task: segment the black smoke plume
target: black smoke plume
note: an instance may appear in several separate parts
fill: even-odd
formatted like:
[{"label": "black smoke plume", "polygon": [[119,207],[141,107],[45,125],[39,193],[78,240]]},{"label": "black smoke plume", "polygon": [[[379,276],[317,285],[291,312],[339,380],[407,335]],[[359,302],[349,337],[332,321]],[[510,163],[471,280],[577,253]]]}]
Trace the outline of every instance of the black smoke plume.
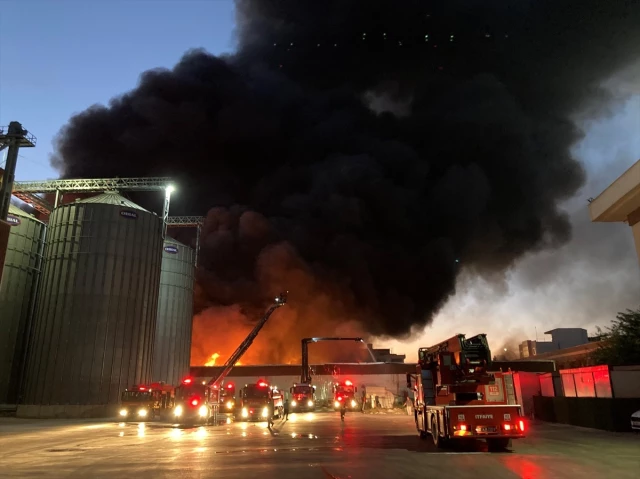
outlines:
[{"label": "black smoke plume", "polygon": [[231,56],[216,57],[202,51],[189,51],[172,70],[146,71],[135,90],[74,116],[60,134],[52,161],[65,177],[172,175],[180,182],[172,214],[209,213],[203,237],[202,266],[198,287],[200,308],[237,304],[260,311],[266,299],[284,286],[296,294],[297,279],[317,297],[330,298],[341,316],[358,322],[363,331],[376,335],[402,336],[416,326],[424,326],[453,293],[459,267],[489,277],[503,272],[525,253],[562,245],[570,239],[570,222],[557,205],[576,193],[586,176],[569,149],[582,135],[571,118],[578,112],[597,114],[609,99],[599,85],[640,54],[640,3],[622,0],[502,0],[426,1],[339,0],[316,2],[296,0],[238,0],[237,5],[238,50]]}]

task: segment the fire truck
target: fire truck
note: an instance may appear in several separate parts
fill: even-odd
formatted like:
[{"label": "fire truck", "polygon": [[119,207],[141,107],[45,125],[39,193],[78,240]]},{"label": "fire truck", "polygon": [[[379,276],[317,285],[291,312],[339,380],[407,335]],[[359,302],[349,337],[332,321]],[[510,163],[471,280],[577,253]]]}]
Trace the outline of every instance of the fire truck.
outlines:
[{"label": "fire truck", "polygon": [[291,398],[290,407],[292,412],[302,412],[315,411],[316,405],[315,391],[316,387],[309,384],[294,384],[294,386],[290,388]]},{"label": "fire truck", "polygon": [[275,387],[271,386],[264,380],[260,379],[256,384],[248,384],[240,391],[238,408],[240,419],[248,421],[252,421],[260,420],[269,422],[276,418],[282,417],[283,411],[283,393]]},{"label": "fire truck", "polygon": [[[224,380],[252,343],[273,312],[286,304],[288,291],[276,297],[273,303],[246,338],[224,364],[222,371],[216,376],[207,381],[196,381],[192,378],[186,378],[176,389],[175,398],[175,406],[173,410],[174,418],[182,424],[217,421],[237,415],[237,404],[235,398],[231,399],[235,393],[235,385],[230,388],[228,383],[225,388]],[[228,403],[232,403],[230,408]]]},{"label": "fire truck", "polygon": [[415,424],[420,437],[425,438],[430,434],[436,447],[442,448],[452,441],[471,439],[485,439],[490,450],[502,450],[508,446],[510,440],[525,437],[525,424],[521,405],[516,403],[513,376],[510,372],[488,373],[491,355],[485,333],[469,338],[460,334],[429,348],[419,348],[416,375],[407,374],[407,387],[411,388],[411,380],[415,379]]},{"label": "fire truck", "polygon": [[345,403],[347,409],[355,409],[358,407],[358,403],[355,394],[358,388],[354,386],[352,381],[348,379],[333,384],[334,396],[334,409],[337,410],[341,409]]},{"label": "fire truck", "polygon": [[143,420],[153,419],[157,417],[160,417],[173,408],[174,398],[174,388],[164,383],[154,383],[149,386],[139,385],[135,385],[130,389],[123,391],[121,395],[119,415],[123,420],[130,420],[134,419]]}]

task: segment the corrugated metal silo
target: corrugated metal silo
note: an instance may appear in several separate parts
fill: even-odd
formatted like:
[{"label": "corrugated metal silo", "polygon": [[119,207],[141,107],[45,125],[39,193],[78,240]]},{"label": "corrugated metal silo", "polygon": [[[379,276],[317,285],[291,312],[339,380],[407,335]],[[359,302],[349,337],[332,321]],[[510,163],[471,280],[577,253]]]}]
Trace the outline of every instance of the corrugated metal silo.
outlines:
[{"label": "corrugated metal silo", "polygon": [[104,194],[60,206],[53,211],[50,218],[41,284],[28,359],[24,404],[38,406],[34,414],[24,406],[18,410],[18,415],[64,415],[98,415],[110,412],[108,405],[118,404],[120,392],[131,385],[147,383],[151,378],[160,271],[162,239],[162,219],[114,192]]},{"label": "corrugated metal silo", "polygon": [[38,278],[40,274],[46,229],[46,225],[34,217],[10,204],[7,220],[11,226],[2,280],[0,284],[0,404],[17,404],[19,383],[24,364],[24,356],[30,321],[32,317]]},{"label": "corrugated metal silo", "polygon": [[154,381],[163,381],[169,384],[177,385],[189,373],[193,310],[194,276],[194,262],[195,250],[169,238],[164,243],[162,263],[154,355],[153,377]]}]

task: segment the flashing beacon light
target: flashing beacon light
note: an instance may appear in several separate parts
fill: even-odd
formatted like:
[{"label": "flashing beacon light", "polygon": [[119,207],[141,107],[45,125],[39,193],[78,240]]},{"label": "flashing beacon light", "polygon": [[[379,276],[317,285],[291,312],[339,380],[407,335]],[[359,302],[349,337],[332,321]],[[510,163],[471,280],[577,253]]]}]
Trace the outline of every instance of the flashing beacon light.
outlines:
[{"label": "flashing beacon light", "polygon": [[265,381],[261,379],[261,380],[258,381],[258,386],[263,387],[269,386],[268,385]]},{"label": "flashing beacon light", "polygon": [[183,380],[183,384],[191,384],[192,382],[192,378],[188,377]]},{"label": "flashing beacon light", "polygon": [[195,398],[191,400],[191,405],[193,406],[197,406],[199,402],[197,398]]},{"label": "flashing beacon light", "polygon": [[146,389],[146,387],[142,386],[140,386],[139,389],[141,391],[145,391]]},{"label": "flashing beacon light", "polygon": [[233,383],[229,383],[227,386],[228,389],[233,389],[234,385]]},{"label": "flashing beacon light", "polygon": [[346,380],[345,383],[346,386],[352,386],[353,384],[350,380]]}]

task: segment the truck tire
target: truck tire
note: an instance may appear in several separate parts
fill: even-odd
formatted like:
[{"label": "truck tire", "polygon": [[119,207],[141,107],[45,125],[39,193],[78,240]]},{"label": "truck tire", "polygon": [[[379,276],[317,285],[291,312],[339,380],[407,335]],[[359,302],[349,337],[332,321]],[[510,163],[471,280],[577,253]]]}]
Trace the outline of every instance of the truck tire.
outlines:
[{"label": "truck tire", "polygon": [[504,451],[508,447],[510,439],[508,438],[496,438],[492,439],[486,439],[489,451],[493,452]]},{"label": "truck tire", "polygon": [[414,414],[416,429],[421,439],[426,439],[427,435],[426,431],[421,428],[418,419],[418,412],[414,410]]},{"label": "truck tire", "polygon": [[436,420],[434,415],[431,420],[431,433],[433,440],[435,446],[440,449],[444,448],[446,446],[445,441],[445,439],[439,436],[439,432],[437,426]]}]

